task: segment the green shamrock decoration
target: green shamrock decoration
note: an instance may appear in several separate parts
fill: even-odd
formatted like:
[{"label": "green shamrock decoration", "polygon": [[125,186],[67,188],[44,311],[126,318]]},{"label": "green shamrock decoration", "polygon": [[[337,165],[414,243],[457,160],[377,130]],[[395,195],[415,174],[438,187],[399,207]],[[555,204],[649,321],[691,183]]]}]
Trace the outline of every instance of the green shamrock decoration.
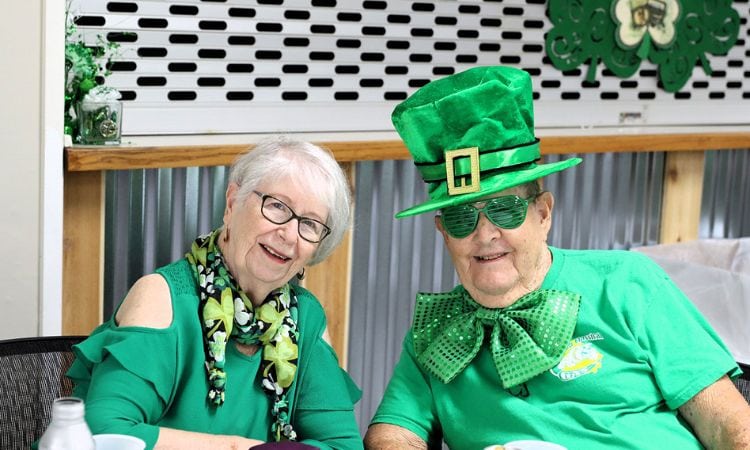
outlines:
[{"label": "green shamrock decoration", "polygon": [[740,22],[739,14],[731,6],[731,0],[549,0],[548,14],[553,26],[547,35],[545,45],[547,54],[555,67],[562,71],[572,70],[588,61],[587,81],[594,81],[598,64],[602,60],[606,67],[620,78],[628,78],[637,71],[642,60],[647,59],[658,66],[659,79],[667,92],[675,92],[682,88],[692,74],[695,64],[699,60],[706,74],[711,75],[711,69],[706,54],[725,55],[737,40]]}]

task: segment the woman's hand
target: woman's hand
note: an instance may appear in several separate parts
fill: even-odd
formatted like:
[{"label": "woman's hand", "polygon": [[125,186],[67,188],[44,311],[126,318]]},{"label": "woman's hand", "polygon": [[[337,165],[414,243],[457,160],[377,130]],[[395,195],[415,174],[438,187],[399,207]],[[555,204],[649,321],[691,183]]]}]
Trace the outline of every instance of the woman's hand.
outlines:
[{"label": "woman's hand", "polygon": [[252,448],[265,443],[266,442],[258,440],[242,438],[248,445],[247,449]]},{"label": "woman's hand", "polygon": [[153,450],[182,450],[186,449],[197,450],[247,450],[265,442],[238,436],[216,435],[201,433],[187,431],[161,427],[158,439],[156,444]]},{"label": "woman's hand", "polygon": [[265,442],[258,440],[251,439],[241,438],[247,445],[247,447],[239,447],[242,448],[252,448],[265,443]]}]

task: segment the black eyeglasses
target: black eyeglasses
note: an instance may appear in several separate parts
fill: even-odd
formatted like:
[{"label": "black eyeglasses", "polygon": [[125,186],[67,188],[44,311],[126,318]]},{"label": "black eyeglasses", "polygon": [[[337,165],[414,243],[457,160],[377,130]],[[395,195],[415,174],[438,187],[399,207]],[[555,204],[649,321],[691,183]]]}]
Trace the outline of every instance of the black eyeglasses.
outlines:
[{"label": "black eyeglasses", "polygon": [[301,238],[312,243],[317,243],[321,241],[330,234],[331,230],[328,226],[317,220],[310,218],[297,215],[289,206],[282,201],[270,195],[256,191],[252,191],[262,199],[261,212],[264,218],[275,224],[284,224],[294,219],[298,219],[298,233]]},{"label": "black eyeglasses", "polygon": [[483,207],[479,208],[470,203],[442,209],[441,220],[444,228],[452,237],[460,239],[469,236],[476,228],[480,211],[484,213],[488,220],[496,226],[503,229],[514,229],[519,227],[525,220],[529,202],[534,200],[538,196],[532,196],[525,199],[515,195],[509,195],[489,199]]}]

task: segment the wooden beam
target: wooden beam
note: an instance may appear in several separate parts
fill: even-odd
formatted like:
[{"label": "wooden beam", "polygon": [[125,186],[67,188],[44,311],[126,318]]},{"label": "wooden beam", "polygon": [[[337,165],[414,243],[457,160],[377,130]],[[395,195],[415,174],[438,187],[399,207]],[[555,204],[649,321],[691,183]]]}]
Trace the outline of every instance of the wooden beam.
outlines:
[{"label": "wooden beam", "polygon": [[[67,171],[116,170],[122,170],[148,168],[166,168],[204,166],[217,166],[230,165],[236,157],[246,152],[251,144],[233,144],[229,145],[166,146],[152,147],[114,146],[99,147],[87,146],[66,147]],[[410,155],[401,141],[349,141],[347,142],[321,142],[317,144],[330,150],[339,162],[351,162],[361,160],[374,160],[407,159]]]},{"label": "wooden beam", "polygon": [[[317,265],[307,268],[305,279],[300,283],[317,297],[325,309],[328,322],[328,332],[331,339],[331,344],[338,356],[340,365],[346,369],[349,335],[350,288],[351,284],[352,232],[348,231],[338,248],[327,258]],[[342,165],[350,180],[351,185],[354,186],[355,169],[353,163],[346,163]]]},{"label": "wooden beam", "polygon": [[104,226],[104,188],[102,172],[66,172],[64,177],[63,246],[62,334],[67,335],[87,335],[102,322]]},{"label": "wooden beam", "polygon": [[[246,151],[252,145],[248,144],[141,147],[127,145],[100,147],[78,146],[66,148],[67,171],[119,170],[149,168],[166,168],[200,166],[218,166],[231,164],[238,155]],[[546,136],[541,138],[541,154],[597,153],[608,152],[686,151],[700,151],[722,149],[750,148],[750,132],[725,133],[627,134],[572,136]],[[401,141],[397,140],[377,141],[318,142],[318,144],[331,150],[338,161],[345,162],[380,160],[398,160],[409,159],[410,155]]]},{"label": "wooden beam", "polygon": [[705,152],[675,152],[666,154],[660,234],[660,243],[665,244],[698,239],[704,172]]},{"label": "wooden beam", "polygon": [[596,135],[574,136],[550,136],[541,138],[541,154],[597,153],[610,152],[672,152],[695,151],[702,152],[708,150],[750,148],[750,132],[733,132],[731,133],[680,133],[668,134]]}]

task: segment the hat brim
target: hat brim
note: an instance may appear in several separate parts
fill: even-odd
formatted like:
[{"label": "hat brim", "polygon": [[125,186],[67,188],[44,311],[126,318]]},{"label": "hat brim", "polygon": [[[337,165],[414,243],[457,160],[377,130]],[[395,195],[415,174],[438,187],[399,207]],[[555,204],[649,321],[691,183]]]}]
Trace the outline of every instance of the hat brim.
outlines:
[{"label": "hat brim", "polygon": [[[481,189],[477,192],[450,197],[446,194],[438,198],[434,198],[401,211],[394,215],[397,219],[420,214],[466,203],[474,202],[482,198],[525,183],[574,166],[581,162],[582,158],[572,158],[566,160],[548,164],[534,165],[529,168],[506,173],[499,174],[482,179],[480,183]],[[447,192],[445,180],[437,189],[442,192]]]}]

